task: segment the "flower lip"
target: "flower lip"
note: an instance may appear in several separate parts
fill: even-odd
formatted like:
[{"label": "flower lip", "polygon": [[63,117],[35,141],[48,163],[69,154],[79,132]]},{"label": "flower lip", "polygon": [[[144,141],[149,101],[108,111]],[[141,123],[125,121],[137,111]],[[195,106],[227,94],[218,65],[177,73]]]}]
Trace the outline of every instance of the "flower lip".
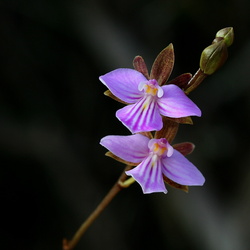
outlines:
[{"label": "flower lip", "polygon": [[151,79],[151,80],[144,82],[146,81],[141,82],[138,86],[138,90],[141,91],[143,91],[144,89],[145,94],[153,96],[157,96],[158,98],[162,97],[164,93],[163,89],[159,86],[158,82],[154,79]]}]

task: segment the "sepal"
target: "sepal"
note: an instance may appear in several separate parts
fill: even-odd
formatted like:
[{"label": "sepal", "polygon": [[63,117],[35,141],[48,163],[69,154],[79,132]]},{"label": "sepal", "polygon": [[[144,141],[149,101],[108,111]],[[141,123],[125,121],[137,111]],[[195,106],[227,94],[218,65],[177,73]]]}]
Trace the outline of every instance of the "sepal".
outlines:
[{"label": "sepal", "polygon": [[155,132],[155,139],[166,138],[169,143],[171,143],[175,137],[177,133],[179,126],[180,125],[176,122],[169,119],[165,117],[162,118],[163,122],[163,128],[160,130]]},{"label": "sepal", "polygon": [[133,61],[133,65],[135,69],[136,70],[143,74],[147,79],[149,79],[149,75],[148,70],[146,64],[144,60],[141,56],[136,56]]},{"label": "sepal", "polygon": [[153,64],[150,74],[150,79],[156,79],[157,81],[160,86],[166,83],[173,69],[174,63],[174,49],[172,43],[162,50],[156,58]]},{"label": "sepal", "polygon": [[137,166],[138,164],[130,162],[124,160],[112,153],[112,152],[109,151],[105,153],[105,157],[106,156],[110,157],[117,161],[125,164],[131,166]]},{"label": "sepal", "polygon": [[149,138],[149,139],[153,139],[153,136],[151,132],[139,132],[139,134],[143,135]]},{"label": "sepal", "polygon": [[115,96],[110,90],[106,90],[104,93],[104,95],[109,97],[115,100],[116,101],[117,101],[124,104],[128,105],[128,103],[123,101]]},{"label": "sepal", "polygon": [[184,124],[186,124],[193,125],[193,121],[191,117],[189,116],[187,117],[175,118],[165,117],[168,119],[177,123]]},{"label": "sepal", "polygon": [[174,143],[173,148],[180,152],[181,154],[185,156],[192,153],[195,147],[196,146],[192,143],[188,142],[182,142],[184,143],[175,144]]},{"label": "sepal", "polygon": [[192,77],[192,74],[188,73],[183,73],[185,74],[182,74],[178,76],[172,80],[167,83],[168,84],[174,84],[178,86],[179,88],[183,89],[185,88]]},{"label": "sepal", "polygon": [[188,193],[189,189],[189,188],[188,186],[179,184],[171,180],[165,176],[163,175],[164,182],[168,184],[168,185],[177,189],[179,189],[187,193]]}]

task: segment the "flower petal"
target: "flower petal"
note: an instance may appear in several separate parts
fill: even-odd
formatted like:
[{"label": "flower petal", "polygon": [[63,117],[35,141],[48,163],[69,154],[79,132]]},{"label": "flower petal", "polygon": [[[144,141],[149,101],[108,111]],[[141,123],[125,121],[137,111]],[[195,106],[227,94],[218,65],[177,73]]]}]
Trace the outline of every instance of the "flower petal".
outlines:
[{"label": "flower petal", "polygon": [[139,183],[142,188],[144,194],[156,192],[162,192],[167,193],[167,190],[164,184],[161,167],[162,169],[161,163],[159,159],[157,161],[153,162],[152,156],[150,155],[140,164],[136,167],[131,170],[127,171],[126,172],[127,175],[131,176]]},{"label": "flower petal", "polygon": [[179,152],[176,150],[174,150],[173,156],[169,157],[162,158],[162,164],[163,166],[162,171],[164,175],[175,182],[180,184],[183,185],[203,185],[205,181],[205,179],[199,170],[189,161]]},{"label": "flower petal", "polygon": [[101,139],[100,144],[105,147],[114,154],[119,157],[126,161],[137,163],[142,162],[145,157],[147,157],[147,156],[149,152],[148,143],[150,139],[147,137],[140,134],[134,134],[136,135],[124,136],[107,136]]},{"label": "flower petal", "polygon": [[116,117],[133,133],[151,131],[155,130],[159,130],[163,127],[162,118],[159,112],[158,106],[156,105],[155,101],[148,101],[147,97],[145,97],[135,104],[129,105],[121,109],[116,112]]},{"label": "flower petal", "polygon": [[134,103],[138,100],[140,99],[143,94],[142,92],[138,90],[138,86],[140,82],[145,81],[147,81],[146,77],[141,73],[137,71],[132,69],[121,68],[112,71],[104,75],[99,77],[100,81],[106,86],[107,86],[112,93],[117,97],[123,101],[129,103]]},{"label": "flower petal", "polygon": [[160,112],[162,115],[170,117],[175,118],[185,117],[194,115],[195,116],[201,116],[201,111],[185,94],[180,88],[175,85],[172,84],[168,85],[162,86],[164,93],[163,97],[158,99],[158,104]]}]

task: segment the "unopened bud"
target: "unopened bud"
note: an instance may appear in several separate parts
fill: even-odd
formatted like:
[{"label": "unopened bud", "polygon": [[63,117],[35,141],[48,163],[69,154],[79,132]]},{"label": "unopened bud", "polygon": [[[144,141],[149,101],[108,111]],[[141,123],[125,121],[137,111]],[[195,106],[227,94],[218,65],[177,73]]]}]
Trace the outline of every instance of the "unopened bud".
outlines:
[{"label": "unopened bud", "polygon": [[227,47],[231,46],[234,40],[234,31],[232,27],[226,27],[228,28],[224,28],[220,30],[216,33],[216,38],[223,38],[225,42]]},{"label": "unopened bud", "polygon": [[226,43],[224,39],[217,39],[221,41],[216,41],[211,45],[204,49],[201,55],[200,62],[200,68],[205,74],[210,75],[212,74],[220,68],[225,62],[228,56],[227,47]]}]

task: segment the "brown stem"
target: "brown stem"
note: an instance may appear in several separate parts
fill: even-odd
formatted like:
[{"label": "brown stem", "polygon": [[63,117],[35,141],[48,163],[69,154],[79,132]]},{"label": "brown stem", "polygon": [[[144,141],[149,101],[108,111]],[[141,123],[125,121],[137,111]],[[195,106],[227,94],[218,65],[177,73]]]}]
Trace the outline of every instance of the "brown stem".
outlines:
[{"label": "brown stem", "polygon": [[185,92],[187,95],[192,91],[199,86],[199,85],[208,75],[204,73],[200,68],[191,79],[187,85],[185,91]]},{"label": "brown stem", "polygon": [[121,176],[108,193],[86,220],[83,223],[80,227],[76,232],[72,239],[69,242],[67,239],[63,239],[63,244],[62,249],[65,250],[72,250],[77,244],[86,231],[92,224],[112,200],[124,187],[118,183],[124,182],[127,176],[124,172],[128,170],[132,167],[127,165]]}]

